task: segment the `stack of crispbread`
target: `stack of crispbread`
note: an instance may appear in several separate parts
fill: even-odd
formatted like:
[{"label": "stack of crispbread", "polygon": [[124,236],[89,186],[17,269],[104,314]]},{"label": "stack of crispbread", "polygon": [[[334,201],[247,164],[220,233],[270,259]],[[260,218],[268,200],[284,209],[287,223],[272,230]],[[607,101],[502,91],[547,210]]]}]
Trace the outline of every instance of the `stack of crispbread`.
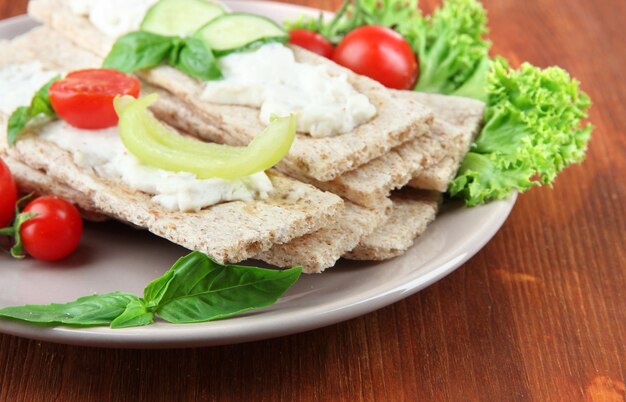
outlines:
[{"label": "stack of crispbread", "polygon": [[[14,147],[8,148],[6,142],[6,115],[0,113],[1,134],[0,154],[13,170],[16,179],[22,188],[39,192],[58,194],[77,204],[81,209],[96,217],[107,216],[145,228],[158,235],[187,248],[205,252],[220,262],[237,262],[252,257],[276,244],[284,243],[329,225],[337,214],[343,210],[343,201],[337,196],[277,173],[270,174],[274,189],[269,198],[248,203],[239,201],[222,203],[195,213],[170,211],[153,202],[148,194],[133,190],[122,184],[99,176],[92,170],[79,167],[70,153],[52,143],[38,137],[35,132],[24,134]],[[37,60],[48,69],[65,71],[69,65],[74,69],[93,65],[93,55],[70,46],[64,46],[63,40],[50,40],[52,33],[45,28],[35,30],[11,42],[0,42],[0,66]]]},{"label": "stack of crispbread", "polygon": [[[346,74],[350,83],[374,103],[378,112],[375,118],[349,133],[327,138],[315,138],[300,132],[289,155],[277,167],[282,173],[343,197],[345,206],[329,212],[335,217],[318,229],[290,241],[275,240],[273,246],[259,251],[256,257],[278,266],[304,265],[304,272],[319,272],[334,265],[338,258],[383,260],[404,253],[435,217],[442,193],[446,190],[481,123],[484,105],[480,102],[464,98],[422,94],[409,91],[393,91],[300,48],[292,47],[299,62],[327,65],[332,74]],[[159,92],[159,100],[153,108],[155,115],[172,126],[206,140],[233,145],[245,145],[263,127],[258,118],[258,110],[247,107],[212,104],[200,100],[201,83],[172,68],[164,66],[137,74],[144,80],[143,92]],[[51,55],[63,70],[97,66],[110,49],[114,40],[103,35],[84,17],[73,14],[65,3],[59,0],[38,0],[31,3],[29,13],[79,46],[94,53],[85,65]],[[82,52],[52,31],[40,31],[27,39],[34,54],[49,48],[54,43],[70,52]],[[408,185],[425,191],[402,190],[396,194],[391,192]]]}]

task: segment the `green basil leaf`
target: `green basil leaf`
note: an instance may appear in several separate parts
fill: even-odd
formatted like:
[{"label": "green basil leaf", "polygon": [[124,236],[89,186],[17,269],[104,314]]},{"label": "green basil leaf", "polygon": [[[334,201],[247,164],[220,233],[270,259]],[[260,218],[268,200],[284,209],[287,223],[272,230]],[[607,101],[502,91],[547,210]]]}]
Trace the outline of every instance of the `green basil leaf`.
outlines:
[{"label": "green basil leaf", "polygon": [[180,54],[185,45],[183,39],[176,37],[171,37],[172,44],[167,60],[168,65],[175,67],[180,59]]},{"label": "green basil leaf", "polygon": [[277,270],[231,265],[221,265],[200,252],[194,252],[180,259],[166,275],[169,280],[155,284],[146,293],[158,296],[159,300],[156,312],[164,320],[174,323],[187,323],[208,321],[228,317],[243,312],[271,305],[288,289],[296,282],[301,273],[301,266],[285,270]]},{"label": "green basil leaf", "polygon": [[129,33],[119,38],[115,43],[103,63],[103,67],[116,69],[126,73],[131,73],[137,70],[155,67],[159,65],[170,56],[174,43],[175,38],[159,35],[152,33],[140,31]]},{"label": "green basil leaf", "polygon": [[179,276],[177,283],[184,279],[179,278],[183,273],[188,276],[195,273],[201,276],[211,269],[211,261],[207,256],[200,252],[195,251],[181,258],[162,276],[149,283],[144,290],[144,298],[149,305],[155,307],[159,305],[172,280],[175,274]]},{"label": "green basil leaf", "polygon": [[126,307],[125,311],[119,316],[111,322],[110,327],[114,329],[149,325],[154,322],[154,313],[149,310],[144,300],[140,299],[131,300]]},{"label": "green basil leaf", "polygon": [[37,91],[33,97],[28,107],[23,106],[16,109],[9,118],[7,126],[7,142],[9,146],[13,146],[17,140],[19,136],[31,122],[39,121],[43,118],[47,120],[55,118],[56,114],[50,102],[49,95],[49,89],[52,84],[61,78],[58,76],[50,80]]},{"label": "green basil leaf", "polygon": [[7,142],[9,146],[13,146],[17,140],[18,137],[25,128],[29,121],[29,108],[24,106],[17,108],[10,116],[8,120],[7,133]]},{"label": "green basil leaf", "polygon": [[114,292],[105,294],[82,297],[75,301],[64,304],[32,305],[28,305],[17,307],[6,307],[0,309],[0,317],[5,317],[34,323],[57,324],[61,324],[86,327],[93,326],[108,325],[123,313],[130,302],[138,300],[137,296],[131,294],[120,292]]},{"label": "green basil leaf", "polygon": [[202,80],[213,80],[223,78],[222,73],[219,67],[216,59],[213,53],[208,47],[203,40],[194,37],[190,37],[185,40],[184,45],[181,50],[177,62],[175,66],[181,71],[192,77]]},{"label": "green basil leaf", "polygon": [[46,115],[48,117],[52,117],[57,116],[51,104],[49,96],[49,90],[52,85],[57,81],[61,79],[60,75],[55,77],[42,86],[35,94],[31,102],[30,107],[30,112],[32,117],[42,114]]},{"label": "green basil leaf", "polygon": [[283,271],[233,265],[221,265],[200,252],[193,252],[178,260],[166,274],[150,283],[144,291],[144,300],[132,294],[119,292],[83,297],[66,304],[32,305],[0,308],[0,316],[35,323],[56,325],[61,324],[86,327],[90,326],[109,325],[113,328],[122,328],[147,325],[154,323],[155,313],[171,323],[186,323],[207,321],[231,316],[246,311],[271,305],[289,288],[296,282],[301,273],[301,266]]}]

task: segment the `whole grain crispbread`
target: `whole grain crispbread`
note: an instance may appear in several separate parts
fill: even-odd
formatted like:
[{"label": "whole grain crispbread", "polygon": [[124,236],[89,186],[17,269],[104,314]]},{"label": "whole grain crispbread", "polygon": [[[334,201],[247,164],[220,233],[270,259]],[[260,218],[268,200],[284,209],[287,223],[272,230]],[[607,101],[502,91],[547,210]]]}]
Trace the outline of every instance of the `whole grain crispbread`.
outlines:
[{"label": "whole grain crispbread", "polygon": [[[63,185],[75,192],[62,194],[85,209],[145,228],[158,235],[190,249],[203,251],[220,262],[237,262],[248,258],[268,249],[275,243],[284,243],[328,225],[336,214],[343,210],[343,201],[337,196],[275,173],[269,174],[275,189],[267,199],[250,202],[228,202],[213,206],[196,213],[172,212],[153,202],[150,195],[132,189],[116,181],[101,177],[94,172],[78,166],[70,153],[49,142],[37,137],[34,133],[26,134],[10,150],[6,144],[6,120],[8,116],[0,115],[1,132],[0,155],[8,157],[48,177],[52,183]],[[55,43],[48,43],[44,35],[28,34],[11,42],[0,42],[0,66],[27,61],[31,57],[51,69],[58,68],[64,49]],[[80,64],[82,60],[77,52],[72,52],[73,63]],[[23,180],[18,182],[28,185],[28,180],[35,180],[25,174]],[[48,48],[47,52],[30,52],[41,47]],[[45,41],[30,47],[34,40]]]},{"label": "whole grain crispbread", "polygon": [[93,203],[90,198],[72,188],[69,187],[62,183],[57,182],[43,172],[32,168],[8,156],[3,154],[2,159],[9,168],[18,185],[18,190],[23,194],[35,194],[39,196],[46,195],[55,195],[71,201],[78,206],[82,216],[89,221],[98,222],[104,221],[110,218],[96,211],[96,207]]},{"label": "whole grain crispbread", "polygon": [[[366,95],[377,108],[377,115],[370,121],[349,132],[334,137],[314,138],[305,134],[298,134],[289,154],[280,164],[282,171],[295,176],[303,176],[320,181],[329,181],[382,155],[398,145],[425,134],[432,122],[432,114],[414,98],[393,96],[391,92],[375,81],[356,74],[322,57],[297,47],[292,47],[296,58],[300,62],[326,66],[331,75],[345,75],[356,90]],[[162,66],[137,73],[149,83],[169,91],[205,117],[206,121],[218,129],[227,132],[240,145],[247,144],[264,127],[258,118],[259,112],[256,108],[209,103],[201,99],[202,83],[171,67]],[[96,29],[87,18],[72,13],[67,2],[59,0],[38,0],[30,3],[29,14],[62,33],[81,47],[104,57],[109,51],[112,41]],[[204,133],[206,139],[217,141],[211,130]],[[412,111],[407,113],[397,111]]]},{"label": "whole grain crispbread", "polygon": [[435,219],[441,199],[441,194],[433,192],[424,192],[406,189],[392,195],[393,205],[391,215],[388,220],[371,234],[363,239],[357,247],[344,255],[345,258],[355,260],[386,260],[404,254],[413,244],[416,238],[422,234],[430,223]]},{"label": "whole grain crispbread", "polygon": [[285,244],[276,245],[255,257],[276,266],[283,267],[290,267],[301,264],[304,273],[320,273],[333,266],[340,257],[357,246],[361,240],[370,234],[385,221],[391,208],[368,209],[346,201],[344,210],[336,216],[332,224],[317,231],[293,240]]},{"label": "whole grain crispbread", "polygon": [[454,178],[463,159],[470,148],[472,141],[481,130],[485,108],[485,103],[467,98],[432,94],[418,93],[418,99],[433,110],[437,119],[443,120],[459,128],[461,135],[457,136],[449,142],[449,149],[444,152],[439,160],[427,165],[422,169],[415,172],[409,184],[413,188],[443,192],[447,191],[450,181]]},{"label": "whole grain crispbread", "polygon": [[451,156],[445,158],[434,165],[429,166],[413,177],[409,182],[409,186],[413,188],[418,189],[437,191],[442,193],[446,192],[450,183],[454,178],[459,168],[463,153],[456,157]]}]

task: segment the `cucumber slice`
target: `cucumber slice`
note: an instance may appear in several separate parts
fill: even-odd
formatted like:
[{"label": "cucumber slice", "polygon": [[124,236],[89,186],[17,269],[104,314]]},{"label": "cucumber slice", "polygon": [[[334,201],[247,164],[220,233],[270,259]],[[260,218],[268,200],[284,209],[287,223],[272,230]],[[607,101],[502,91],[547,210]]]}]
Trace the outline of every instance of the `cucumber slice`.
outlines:
[{"label": "cucumber slice", "polygon": [[245,147],[237,147],[203,142],[192,138],[182,136],[164,126],[148,111],[148,107],[156,101],[158,95],[152,94],[139,99],[128,96],[115,97],[114,105],[119,118],[119,135],[126,148],[145,164],[165,170],[177,172],[191,172],[201,179],[215,178],[236,179],[269,169],[286,156],[295,138],[296,126],[294,115],[275,119]]},{"label": "cucumber slice", "polygon": [[206,0],[161,0],[148,9],[140,26],[141,30],[167,36],[187,36],[195,32],[201,27],[220,15],[225,14],[225,10],[221,6]]},{"label": "cucumber slice", "polygon": [[219,16],[198,30],[195,35],[203,40],[213,51],[218,56],[223,56],[230,53],[238,51],[242,51],[258,45],[270,42],[286,42],[290,39],[288,33],[279,25],[268,18],[252,14],[242,13],[231,13]]}]

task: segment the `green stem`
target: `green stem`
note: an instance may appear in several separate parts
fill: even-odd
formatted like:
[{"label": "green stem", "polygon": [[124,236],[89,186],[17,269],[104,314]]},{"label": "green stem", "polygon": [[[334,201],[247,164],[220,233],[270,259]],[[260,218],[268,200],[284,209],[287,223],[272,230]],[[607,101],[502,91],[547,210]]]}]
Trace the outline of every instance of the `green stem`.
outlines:
[{"label": "green stem", "polygon": [[14,237],[15,235],[15,228],[13,227],[6,227],[8,228],[4,228],[0,229],[0,235],[5,236]]}]

